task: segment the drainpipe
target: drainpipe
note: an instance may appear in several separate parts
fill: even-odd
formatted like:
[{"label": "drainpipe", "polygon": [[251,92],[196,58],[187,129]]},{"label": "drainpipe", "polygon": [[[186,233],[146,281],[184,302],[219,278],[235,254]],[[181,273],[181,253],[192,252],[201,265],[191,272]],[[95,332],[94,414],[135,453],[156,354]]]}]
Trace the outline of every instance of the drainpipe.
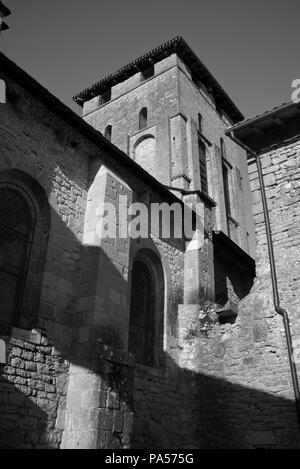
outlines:
[{"label": "drainpipe", "polygon": [[257,166],[260,186],[260,190],[262,198],[263,211],[266,230],[268,250],[270,265],[272,285],[274,306],[277,313],[282,316],[284,325],[289,361],[294,391],[296,408],[298,420],[298,424],[300,425],[300,396],[299,385],[296,366],[294,358],[292,339],[290,327],[290,323],[287,311],[281,307],[279,295],[275,261],[271,228],[267,201],[260,156],[251,150],[237,138],[234,135],[232,130],[228,132],[228,133],[233,141],[246,150],[246,152],[255,158]]}]

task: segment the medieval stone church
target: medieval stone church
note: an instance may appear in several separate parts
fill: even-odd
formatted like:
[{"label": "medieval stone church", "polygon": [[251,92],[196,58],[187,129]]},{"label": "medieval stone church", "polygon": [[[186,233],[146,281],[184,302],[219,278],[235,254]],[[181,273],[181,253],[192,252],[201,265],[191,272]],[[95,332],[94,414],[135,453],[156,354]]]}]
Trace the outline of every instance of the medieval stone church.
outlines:
[{"label": "medieval stone church", "polygon": [[[297,341],[300,337],[298,300],[300,287],[299,223],[300,163],[299,110],[297,104],[288,104],[247,121],[205,66],[181,37],[174,38],[74,96],[74,100],[82,107],[82,119],[0,52],[0,78],[6,96],[0,106],[0,448],[300,448],[297,391]],[[197,227],[191,235],[174,236],[180,221],[170,212],[171,236],[151,231],[135,237],[127,235],[106,236],[107,225],[122,226],[122,212],[135,203],[150,209],[151,205],[189,207]],[[291,376],[284,324],[274,305],[260,182],[254,155],[259,155],[268,199],[280,296],[289,313],[295,375]],[[249,253],[242,170],[247,151],[257,243],[256,263]],[[0,2],[0,29],[10,11]],[[105,204],[115,207],[116,218],[106,217]],[[126,196],[126,206],[120,209],[119,199]]]}]

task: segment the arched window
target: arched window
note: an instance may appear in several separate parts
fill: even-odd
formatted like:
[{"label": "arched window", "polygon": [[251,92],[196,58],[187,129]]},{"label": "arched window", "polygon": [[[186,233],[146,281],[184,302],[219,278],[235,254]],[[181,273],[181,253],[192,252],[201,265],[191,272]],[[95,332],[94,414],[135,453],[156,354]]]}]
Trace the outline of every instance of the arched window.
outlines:
[{"label": "arched window", "polygon": [[129,351],[135,354],[135,358],[137,362],[151,366],[153,365],[154,357],[154,286],[154,280],[153,275],[148,266],[143,261],[137,260],[133,263],[132,280],[132,284],[131,299],[132,297],[130,320],[129,345]]},{"label": "arched window", "polygon": [[134,260],[132,268],[131,287],[131,300],[130,315],[129,338],[129,351],[135,354],[135,358],[136,362],[149,366],[154,366],[160,352],[164,348],[161,342],[163,335],[164,295],[164,276],[161,261],[153,252],[146,249],[141,249]]},{"label": "arched window", "polygon": [[143,108],[142,108],[139,114],[139,130],[141,130],[147,127],[148,123],[147,121],[148,119],[148,112],[146,107],[145,107]]},{"label": "arched window", "polygon": [[32,238],[36,220],[33,212],[25,193],[11,185],[0,186],[0,321],[6,323],[17,325],[25,286],[26,275],[28,267]]},{"label": "arched window", "polygon": [[112,127],[113,126],[110,125],[106,126],[104,134],[104,137],[111,142],[112,132]]}]

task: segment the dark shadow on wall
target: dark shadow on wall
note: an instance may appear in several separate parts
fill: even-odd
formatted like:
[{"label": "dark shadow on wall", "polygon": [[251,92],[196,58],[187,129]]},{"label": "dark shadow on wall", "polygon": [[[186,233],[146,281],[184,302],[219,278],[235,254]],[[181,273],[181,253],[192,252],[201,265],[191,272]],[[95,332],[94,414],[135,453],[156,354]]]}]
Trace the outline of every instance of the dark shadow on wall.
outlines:
[{"label": "dark shadow on wall", "polygon": [[[124,347],[124,323],[120,313],[120,298],[127,293],[127,280],[117,264],[113,262],[102,249],[91,246],[83,247],[56,212],[51,209],[51,228],[55,237],[50,235],[47,253],[46,272],[52,280],[45,287],[39,311],[39,320],[49,341],[67,362],[78,365],[101,376],[104,386],[100,389],[106,397],[98,407],[112,413],[119,412],[134,413],[134,431],[131,443],[125,438],[129,430],[125,428],[125,421],[109,424],[100,417],[98,447],[117,448],[131,445],[138,448],[213,448],[300,447],[294,402],[216,378],[179,368],[169,357],[165,355],[165,365],[155,370],[136,367],[134,379],[133,369],[123,364],[118,354]],[[44,391],[37,388],[33,381],[30,387],[35,391],[32,396],[22,390],[17,377],[8,379],[9,367],[13,368],[15,374],[18,364],[0,367],[1,377],[0,385],[1,397],[0,447],[47,447],[49,436],[54,435],[59,397],[52,410],[38,400]],[[102,309],[105,320],[101,325],[96,326],[90,310],[78,309],[78,298],[90,298],[95,286],[91,282],[92,277],[96,282],[102,282],[102,292],[107,299]],[[104,345],[117,349],[114,357],[109,360],[101,355]],[[51,384],[56,385],[58,376],[66,370],[60,370],[59,365],[49,378]],[[26,373],[26,379],[36,380],[37,372]],[[107,401],[112,394],[118,398],[108,406]],[[87,336],[81,335],[86,330]]]},{"label": "dark shadow on wall", "polygon": [[177,368],[177,379],[172,380],[160,378],[149,370],[145,371],[138,370],[135,375],[134,408],[135,421],[133,439],[133,447],[154,449],[165,448],[227,449],[282,448],[300,448],[300,435],[295,406],[293,401],[279,397],[221,379]]},{"label": "dark shadow on wall", "polygon": [[[26,285],[31,296],[35,296],[35,301],[31,303],[24,301],[25,308],[21,313],[21,324],[8,325],[4,323],[0,324],[0,338],[6,342],[6,365],[0,365],[0,448],[55,448],[59,446],[62,438],[62,421],[57,425],[60,410],[64,410],[66,401],[67,381],[66,377],[70,363],[76,362],[77,349],[73,347],[76,342],[79,320],[77,313],[77,306],[81,276],[81,257],[82,245],[62,220],[64,213],[64,206],[59,214],[51,208],[50,218],[51,227],[46,246],[47,253],[45,263],[38,259],[40,250],[44,251],[45,246],[38,243],[31,249],[37,259],[37,268],[42,280],[39,284],[30,282]],[[42,331],[42,342],[37,344],[26,338],[34,328]],[[24,187],[31,178],[24,175]],[[36,181],[29,189],[35,194]],[[6,171],[8,180],[15,171]],[[24,322],[29,326],[22,330]],[[20,171],[15,181],[20,178]],[[22,315],[27,320],[22,322]],[[42,217],[44,213],[36,214]],[[36,295],[32,294],[36,288]]]},{"label": "dark shadow on wall", "polygon": [[[57,233],[61,238],[61,255],[49,244],[47,266],[60,283],[66,279],[74,284],[76,295],[60,294],[57,284],[48,293],[47,300],[41,303],[40,317],[44,320],[45,334],[64,360],[81,366],[101,376],[104,386],[101,391],[107,396],[112,393],[118,396],[117,402],[110,408],[103,404],[108,411],[134,412],[134,431],[131,443],[122,441],[125,426],[115,431],[113,425],[104,431],[99,420],[99,447],[118,448],[130,445],[136,448],[242,448],[268,447],[275,448],[300,447],[294,402],[220,379],[179,368],[169,357],[165,355],[165,365],[158,369],[136,366],[134,379],[132,369],[122,365],[118,359],[105,360],[101,354],[102,346],[107,345],[118,351],[123,348],[124,334],[122,321],[100,326],[92,326],[92,321],[87,323],[90,314],[77,310],[78,296],[90,295],[90,283],[86,280],[91,273],[86,270],[101,267],[98,281],[103,281],[103,290],[110,299],[109,288],[126,293],[128,284],[117,267],[101,249],[91,246],[83,247],[53,211],[51,217]],[[39,390],[33,398],[22,392],[22,386],[18,386],[16,376],[14,384],[5,379],[5,367],[1,367],[1,405],[0,446],[17,448],[47,446],[48,433],[55,432],[55,425],[57,406],[51,411],[39,404]],[[64,255],[63,246],[73,247],[75,253],[81,252],[81,259],[70,265]],[[116,319],[119,311],[118,302],[106,303],[103,314]],[[79,330],[88,325],[90,331],[85,341],[80,335]],[[36,375],[32,372],[28,378],[35,379]],[[52,376],[54,385],[57,373]],[[85,263],[87,256],[91,260]]]},{"label": "dark shadow on wall", "polygon": [[231,252],[225,246],[221,249],[214,245],[214,264],[215,286],[215,302],[223,307],[229,299],[236,304],[249,294],[253,285],[255,274],[255,270],[251,265],[247,265],[244,259],[240,259]]},{"label": "dark shadow on wall", "polygon": [[[27,396],[22,392],[13,384],[9,382],[0,376],[0,387],[1,391],[0,398],[0,449],[21,449],[44,448],[48,447],[46,430],[47,420],[47,414]],[[2,367],[0,365],[0,373]]]}]

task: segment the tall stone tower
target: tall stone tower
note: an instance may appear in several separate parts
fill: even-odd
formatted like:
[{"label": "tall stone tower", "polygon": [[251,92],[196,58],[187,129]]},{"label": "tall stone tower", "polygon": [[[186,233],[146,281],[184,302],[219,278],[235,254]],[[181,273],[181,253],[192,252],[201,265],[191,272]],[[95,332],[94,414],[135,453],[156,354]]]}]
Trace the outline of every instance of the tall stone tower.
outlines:
[{"label": "tall stone tower", "polygon": [[105,78],[75,96],[74,100],[83,107],[83,116],[85,120],[102,133],[114,144],[129,155],[139,164],[166,186],[191,191],[201,191],[209,195],[216,203],[216,213],[214,230],[223,232],[244,250],[248,251],[247,234],[244,209],[244,198],[240,168],[241,162],[237,145],[225,136],[225,129],[242,120],[242,115],[215,79],[181,37],[176,37]]}]

